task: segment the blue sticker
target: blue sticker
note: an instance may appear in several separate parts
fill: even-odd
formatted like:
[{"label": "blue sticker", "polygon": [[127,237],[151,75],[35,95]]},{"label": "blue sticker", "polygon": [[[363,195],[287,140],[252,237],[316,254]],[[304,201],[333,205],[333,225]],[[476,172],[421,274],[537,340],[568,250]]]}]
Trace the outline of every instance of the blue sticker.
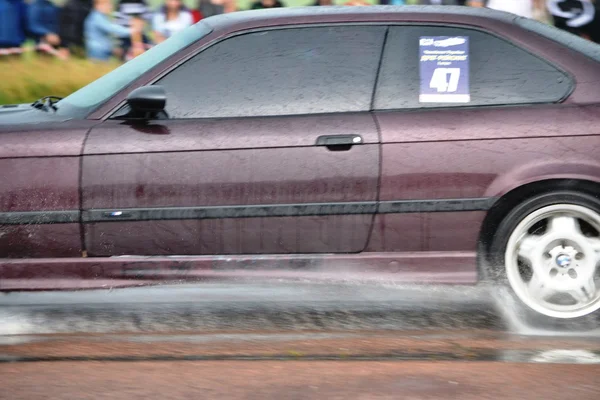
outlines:
[{"label": "blue sticker", "polygon": [[419,102],[424,103],[470,103],[469,78],[469,38],[464,36],[422,36],[419,43],[420,55],[420,95]]}]

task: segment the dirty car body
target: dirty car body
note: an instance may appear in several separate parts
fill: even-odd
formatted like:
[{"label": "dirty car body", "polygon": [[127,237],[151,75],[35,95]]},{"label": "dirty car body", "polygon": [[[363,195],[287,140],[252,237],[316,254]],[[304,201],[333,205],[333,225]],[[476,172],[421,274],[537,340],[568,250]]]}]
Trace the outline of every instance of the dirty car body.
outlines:
[{"label": "dirty car body", "polygon": [[[600,60],[596,49],[553,29],[506,13],[450,7],[333,7],[244,12],[209,18],[135,60],[45,110],[24,105],[0,108],[0,289],[45,287],[54,279],[102,278],[115,280],[196,277],[282,276],[375,277],[422,282],[475,283],[480,277],[481,259],[500,221],[523,199],[557,185],[586,185],[593,193],[600,181]],[[469,41],[469,102],[420,102],[423,86],[418,46],[422,38],[468,37]],[[133,115],[132,91],[158,85],[165,93],[166,105],[162,114]]]}]

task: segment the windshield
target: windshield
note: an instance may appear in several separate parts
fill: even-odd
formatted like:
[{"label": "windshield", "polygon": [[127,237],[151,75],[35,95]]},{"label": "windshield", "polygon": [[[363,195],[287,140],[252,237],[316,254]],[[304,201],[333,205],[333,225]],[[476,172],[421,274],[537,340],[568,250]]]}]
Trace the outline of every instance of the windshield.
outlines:
[{"label": "windshield", "polygon": [[202,21],[174,35],[167,40],[155,46],[151,49],[77,91],[57,103],[58,110],[72,114],[86,114],[93,108],[102,104],[143,74],[152,69],[162,61],[207,35],[212,29]]}]

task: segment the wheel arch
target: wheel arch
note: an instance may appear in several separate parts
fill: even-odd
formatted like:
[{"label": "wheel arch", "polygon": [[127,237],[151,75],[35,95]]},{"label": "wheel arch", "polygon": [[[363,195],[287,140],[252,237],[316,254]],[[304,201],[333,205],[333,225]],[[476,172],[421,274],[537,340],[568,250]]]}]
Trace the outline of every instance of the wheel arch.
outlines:
[{"label": "wheel arch", "polygon": [[530,197],[558,190],[569,190],[583,193],[600,198],[600,180],[585,179],[577,178],[554,178],[540,180],[529,182],[513,188],[502,195],[495,201],[485,217],[480,230],[478,243],[479,267],[481,270],[483,261],[490,261],[490,247],[493,241],[498,225],[511,211],[515,207],[524,200]]}]

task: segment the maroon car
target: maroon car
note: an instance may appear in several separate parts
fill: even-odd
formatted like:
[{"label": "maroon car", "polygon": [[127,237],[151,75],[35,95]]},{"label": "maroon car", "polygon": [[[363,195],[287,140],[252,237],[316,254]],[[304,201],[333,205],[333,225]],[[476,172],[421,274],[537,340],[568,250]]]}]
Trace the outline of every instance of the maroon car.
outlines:
[{"label": "maroon car", "polygon": [[461,284],[493,279],[506,283],[529,309],[551,318],[578,318],[600,309],[600,46],[537,22],[506,13],[457,7],[322,7],[243,12],[207,18],[64,99],[44,98],[32,104],[0,107],[0,290],[42,288],[79,279],[131,280],[244,277],[374,279]]}]

